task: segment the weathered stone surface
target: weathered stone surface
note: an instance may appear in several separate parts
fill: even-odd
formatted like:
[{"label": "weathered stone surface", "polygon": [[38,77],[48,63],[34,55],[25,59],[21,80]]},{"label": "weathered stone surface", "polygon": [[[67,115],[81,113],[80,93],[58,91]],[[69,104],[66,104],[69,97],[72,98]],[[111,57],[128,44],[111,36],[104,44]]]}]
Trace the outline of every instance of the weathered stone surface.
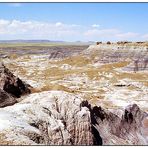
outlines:
[{"label": "weathered stone surface", "polygon": [[47,92],[37,93],[29,95],[22,101],[12,106],[7,107],[0,110],[0,131],[5,137],[5,141],[12,143],[15,145],[34,145],[38,144],[51,145],[148,145],[147,137],[148,138],[147,124],[148,114],[140,110],[140,109],[136,104],[130,105],[123,111],[121,116],[113,111],[106,110],[98,106],[93,106],[87,101],[83,101],[83,99],[76,95],[75,95],[61,91],[49,91]]},{"label": "weathered stone surface", "polygon": [[17,98],[19,98],[23,95],[25,94],[29,94],[31,92],[29,87],[31,87],[31,86],[27,84],[20,79],[15,76],[1,63],[0,64],[0,107],[3,107],[15,104],[17,102]]},{"label": "weathered stone surface", "polygon": [[105,112],[104,115],[105,118],[102,120],[100,115],[96,117],[97,122],[96,127],[100,134],[103,140],[103,144],[106,145],[110,145],[114,144],[117,145],[145,145],[148,143],[147,136],[144,135],[143,131],[147,131],[148,133],[148,129],[143,126],[142,123],[144,119],[145,121],[148,116],[148,114],[145,112],[141,111],[139,107],[135,104],[128,106],[123,113],[122,118],[121,118],[113,113],[111,112]]},{"label": "weathered stone surface", "polygon": [[12,74],[3,64],[0,64],[0,88],[10,94],[14,97],[18,98],[23,95],[25,94],[29,94],[30,92],[29,86],[30,88],[30,86],[21,80],[17,77]]},{"label": "weathered stone surface", "polygon": [[131,71],[136,71],[134,72],[141,71],[147,71],[148,69],[148,65],[147,67],[148,61],[148,53],[147,46],[139,44],[133,45],[129,42],[116,42],[118,43],[111,44],[107,44],[91,45],[87,50],[83,51],[84,53],[85,54],[90,55],[94,53],[99,56],[97,58],[96,56],[95,62],[99,62],[104,64],[106,63],[110,63],[124,61],[130,61],[130,64],[123,68],[125,69],[122,70]]},{"label": "weathered stone surface", "polygon": [[15,104],[17,102],[15,98],[12,97],[6,92],[1,89],[0,90],[0,107],[3,107]]},{"label": "weathered stone surface", "polygon": [[[33,94],[29,96],[21,102],[9,107],[4,108],[0,110],[0,120],[1,118],[0,126],[5,121],[7,125],[11,125],[12,128],[9,134],[4,132],[5,130],[9,130],[10,126],[4,126],[3,129],[0,128],[0,132],[5,134],[7,140],[12,140],[11,137],[13,137],[14,143],[15,145],[22,144],[26,145],[27,141],[32,144],[61,145],[93,145],[93,141],[94,137],[92,133],[92,128],[90,110],[86,107],[80,106],[81,100],[78,96],[74,96],[71,94],[59,91],[52,91],[50,92],[45,92]],[[10,116],[11,116],[11,119],[4,116],[4,112]],[[21,139],[14,135],[21,135]],[[10,123],[9,119],[12,121]]]}]

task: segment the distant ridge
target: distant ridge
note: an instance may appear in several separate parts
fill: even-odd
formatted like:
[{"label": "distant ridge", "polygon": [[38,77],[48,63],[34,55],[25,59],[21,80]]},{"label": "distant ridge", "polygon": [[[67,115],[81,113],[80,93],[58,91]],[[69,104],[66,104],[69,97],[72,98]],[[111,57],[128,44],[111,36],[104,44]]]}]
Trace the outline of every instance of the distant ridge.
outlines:
[{"label": "distant ridge", "polygon": [[0,40],[0,43],[42,43],[40,42],[44,43],[48,43],[49,41],[49,43],[54,42],[65,42],[63,41],[58,41],[44,40],[23,40],[19,39],[21,40]]},{"label": "distant ridge", "polygon": [[74,42],[70,41],[72,42],[68,41],[59,41],[45,40],[25,40],[19,39],[17,40],[0,40],[0,43],[4,44],[2,43],[4,43],[8,44],[6,43],[13,43],[11,44],[15,43],[13,44],[18,43],[57,43],[68,44],[72,44],[77,45],[78,43],[78,45],[82,44],[83,45],[88,45],[96,43],[92,41],[85,42],[83,41],[76,41]]}]

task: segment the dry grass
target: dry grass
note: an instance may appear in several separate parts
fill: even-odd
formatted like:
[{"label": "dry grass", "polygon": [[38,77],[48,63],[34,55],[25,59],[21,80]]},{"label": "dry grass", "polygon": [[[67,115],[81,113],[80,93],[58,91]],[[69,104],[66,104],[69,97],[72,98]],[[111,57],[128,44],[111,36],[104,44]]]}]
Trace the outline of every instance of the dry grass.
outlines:
[{"label": "dry grass", "polygon": [[[24,76],[29,80],[33,80],[37,82],[42,81],[40,86],[37,88],[32,88],[31,91],[33,93],[45,91],[56,90],[64,91],[75,94],[79,94],[83,96],[85,97],[82,97],[88,100],[93,104],[102,104],[106,108],[116,108],[117,106],[113,104],[113,103],[106,100],[104,100],[105,93],[107,93],[103,90],[107,83],[110,88],[121,79],[131,79],[132,81],[143,82],[144,86],[148,86],[148,83],[146,82],[147,78],[147,74],[142,72],[133,73],[129,72],[123,72],[117,71],[119,67],[120,68],[127,66],[130,62],[128,61],[124,61],[113,63],[111,63],[105,64],[99,67],[98,68],[93,66],[93,61],[96,55],[95,56],[95,52],[90,59],[86,57],[81,55],[75,56],[58,61],[48,61],[45,59],[39,59],[39,62],[42,62],[44,67],[44,61],[47,67],[47,68],[42,70],[38,69],[41,68],[37,66],[32,67],[30,75],[27,75],[27,73],[30,69],[30,67],[27,67],[19,66],[11,64],[11,69],[15,69],[19,75],[23,77]],[[67,84],[71,86],[75,86],[75,82],[79,81],[79,78],[86,77],[86,82],[83,84],[80,79],[80,85],[75,88],[70,89],[68,86],[64,86],[64,79],[67,79],[67,75],[69,77],[74,74],[78,77],[78,80],[72,80],[71,84]],[[24,59],[17,59],[19,63],[20,62],[33,62],[30,56],[24,56]],[[73,66],[73,68],[75,67],[75,69],[69,69],[65,70],[65,69],[60,68],[63,64],[67,64]],[[129,86],[128,89],[132,91],[133,90],[137,89],[137,88],[133,86]],[[97,82],[98,86],[94,86],[91,82],[92,80]],[[58,66],[56,67],[50,67],[52,64]],[[113,75],[110,77],[108,76]],[[101,79],[104,78],[104,80]],[[49,68],[48,66],[49,63]],[[42,84],[43,81],[43,86]]]},{"label": "dry grass", "polygon": [[53,84],[49,83],[48,84],[44,83],[46,84],[42,87],[40,88],[31,88],[31,92],[33,93],[45,91],[58,90],[67,91],[65,92],[74,93],[79,93],[79,91],[77,90],[71,89],[65,86],[57,84]]},{"label": "dry grass", "polygon": [[10,47],[17,48],[17,46],[19,50],[20,47],[30,47],[28,48],[33,47],[37,47],[35,46],[40,47],[44,47],[48,46],[46,47],[55,46],[65,46],[74,45],[76,44],[68,43],[61,43],[55,42],[51,43],[47,42],[41,43],[30,43],[32,42],[28,43],[22,43],[24,42],[20,43],[22,42],[18,43],[20,42],[16,43],[18,42],[14,43],[0,43],[0,47],[3,48]]},{"label": "dry grass", "polygon": [[136,90],[137,88],[138,87],[131,85],[133,86],[128,86],[128,89],[132,91],[132,90]]},{"label": "dry grass", "polygon": [[126,66],[131,62],[126,61],[122,61],[120,62],[112,63],[103,65],[102,68],[104,68],[104,70],[107,69],[105,70],[109,70],[117,68],[121,68]]},{"label": "dry grass", "polygon": [[72,66],[76,66],[80,67],[85,66],[88,64],[91,64],[91,59],[88,58],[80,55],[78,56],[74,56],[67,58],[64,59],[60,61],[54,62],[54,64],[68,64]]},{"label": "dry grass", "polygon": [[144,81],[146,82],[143,82],[143,85],[147,87],[148,87],[148,81]]},{"label": "dry grass", "polygon": [[0,134],[0,145],[6,145],[4,146],[9,145],[14,145],[13,141],[8,141],[6,138],[5,134],[1,133]]},{"label": "dry grass", "polygon": [[15,54],[11,54],[10,57],[10,59],[17,59],[18,57],[18,55],[14,53]]},{"label": "dry grass", "polygon": [[145,73],[140,72],[136,73],[132,72],[134,73],[122,72],[124,73],[121,73],[115,76],[119,79],[125,79],[126,78],[131,79],[137,81],[146,81],[147,79],[147,77],[148,75]]}]

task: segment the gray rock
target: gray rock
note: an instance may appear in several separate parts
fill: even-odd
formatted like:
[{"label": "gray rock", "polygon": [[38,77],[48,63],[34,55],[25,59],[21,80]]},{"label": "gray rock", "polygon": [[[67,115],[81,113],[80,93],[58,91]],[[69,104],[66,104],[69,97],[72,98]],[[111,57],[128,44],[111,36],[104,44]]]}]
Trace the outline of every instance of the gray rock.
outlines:
[{"label": "gray rock", "polygon": [[[34,144],[43,145],[147,145],[148,143],[148,135],[147,137],[148,129],[147,122],[148,118],[148,114],[140,109],[136,104],[130,105],[124,110],[121,116],[118,116],[118,114],[102,108],[98,106],[92,106],[88,101],[84,101],[76,96],[72,94],[61,91],[51,91],[47,92],[37,93],[26,97],[24,100],[12,106],[6,108],[0,109],[0,120],[1,118],[0,127],[0,132],[5,135],[6,138],[1,140],[13,141],[14,145],[36,145]],[[2,125],[5,121],[6,125]]]},{"label": "gray rock", "polygon": [[18,98],[23,95],[25,94],[29,94],[31,92],[29,88],[30,86],[31,88],[31,86],[27,84],[17,77],[12,74],[2,63],[0,66],[0,88],[2,89],[13,96],[14,97]]},{"label": "gray rock", "polygon": [[16,99],[11,96],[6,92],[1,89],[0,90],[0,107],[3,107],[12,105],[16,103],[17,102]]},{"label": "gray rock", "polygon": [[3,107],[15,104],[17,101],[16,97],[17,98],[21,98],[20,97],[25,94],[29,94],[31,92],[29,87],[31,87],[31,86],[27,84],[15,76],[1,63],[0,64],[0,107]]}]

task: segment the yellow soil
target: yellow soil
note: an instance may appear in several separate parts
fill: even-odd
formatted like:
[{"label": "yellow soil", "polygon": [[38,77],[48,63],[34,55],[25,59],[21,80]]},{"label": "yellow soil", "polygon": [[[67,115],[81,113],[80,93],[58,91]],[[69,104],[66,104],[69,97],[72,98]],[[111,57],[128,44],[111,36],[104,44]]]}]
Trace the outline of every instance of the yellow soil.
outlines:
[{"label": "yellow soil", "polygon": [[54,64],[68,64],[72,66],[76,66],[81,67],[82,66],[86,66],[86,65],[91,63],[91,60],[88,58],[80,55],[78,56],[74,56],[67,58],[64,59],[60,61],[54,62]]},{"label": "yellow soil", "polygon": [[33,93],[45,91],[56,90],[60,90],[65,91],[71,93],[76,93],[80,91],[69,89],[71,88],[66,87],[62,85],[47,83],[49,84],[46,84],[42,87],[40,89],[36,88],[31,88],[31,92]]},{"label": "yellow soil", "polygon": [[14,144],[13,141],[8,141],[6,138],[5,134],[1,133],[0,134],[0,145],[13,145]]}]

